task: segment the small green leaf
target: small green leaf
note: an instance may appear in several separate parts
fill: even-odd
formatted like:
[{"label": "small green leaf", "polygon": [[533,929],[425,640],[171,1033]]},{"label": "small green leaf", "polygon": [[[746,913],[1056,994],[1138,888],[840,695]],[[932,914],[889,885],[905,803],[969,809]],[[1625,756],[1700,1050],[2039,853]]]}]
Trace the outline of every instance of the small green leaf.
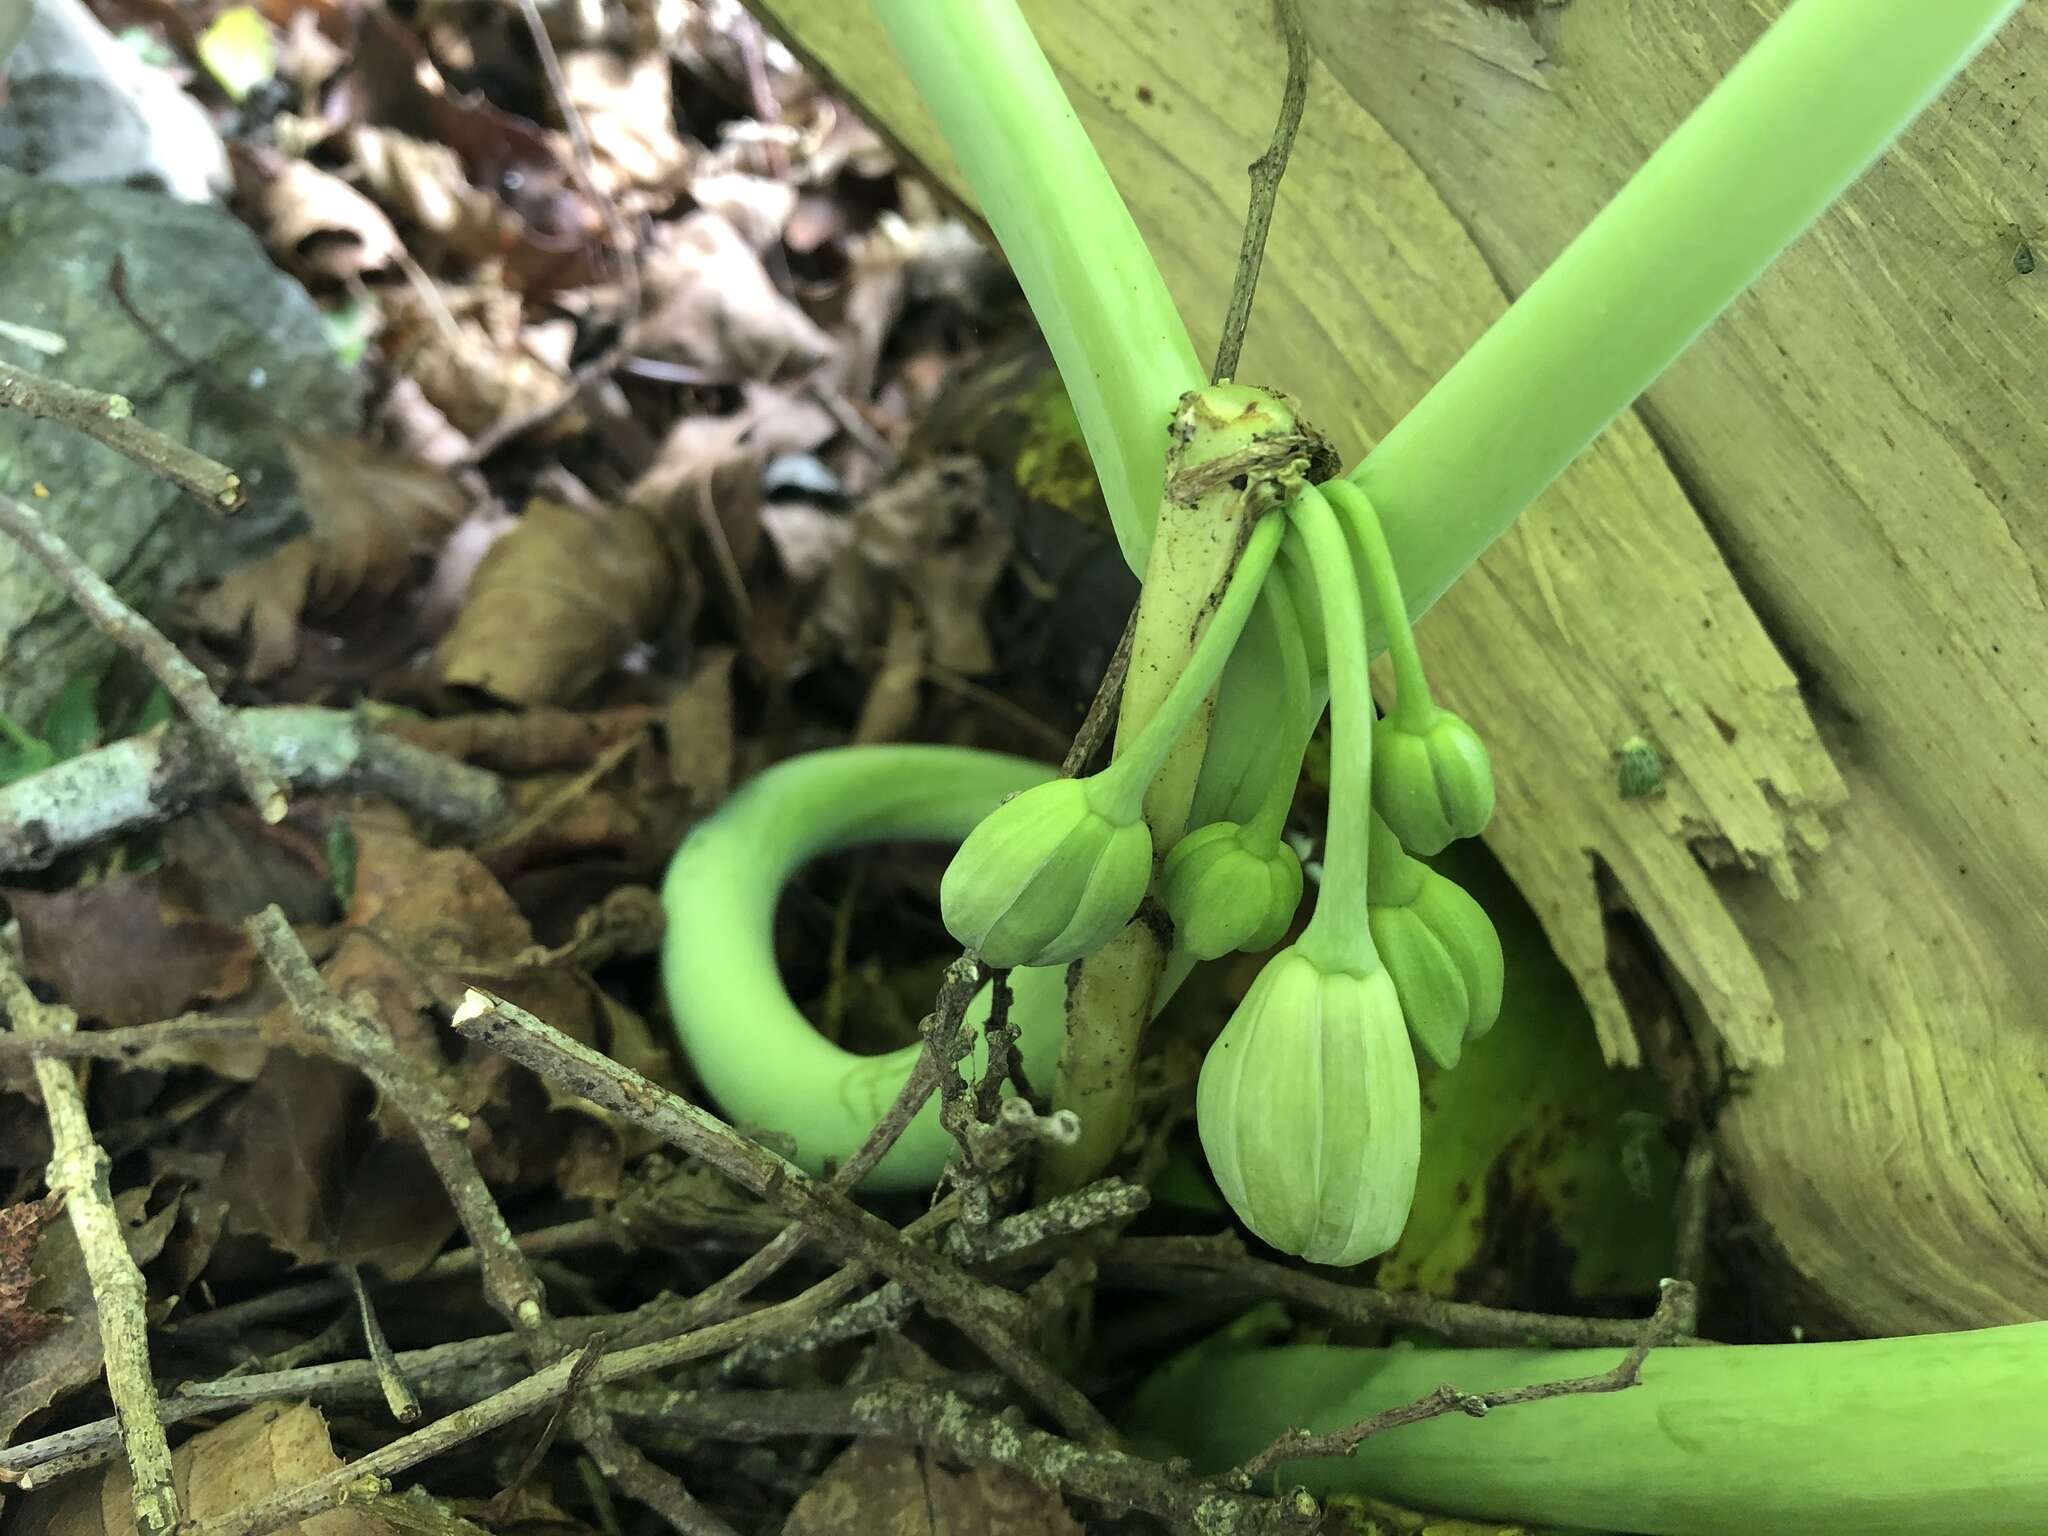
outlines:
[{"label": "small green leaf", "polygon": [[42,737],[59,761],[75,757],[99,745],[101,738],[97,693],[100,679],[96,672],[80,672],[67,680],[46,713],[42,728]]},{"label": "small green leaf", "polygon": [[171,720],[176,712],[170,696],[162,686],[158,685],[152,689],[143,702],[134,725],[134,734],[144,734]]},{"label": "small green leaf", "polygon": [[350,905],[356,881],[358,860],[358,844],[350,820],[345,816],[337,816],[328,826],[325,838],[325,852],[328,864],[330,884],[342,909],[346,911]]},{"label": "small green leaf", "polygon": [[56,761],[56,754],[47,743],[31,735],[6,713],[0,711],[0,785],[10,784],[50,766]]},{"label": "small green leaf", "polygon": [[201,60],[232,101],[241,102],[250,92],[274,78],[277,64],[277,47],[274,33],[265,18],[251,6],[233,6],[221,12],[200,36],[196,49]]},{"label": "small green leaf", "polygon": [[371,296],[349,299],[322,311],[322,321],[329,341],[341,361],[350,368],[360,363],[370,341],[382,327],[383,318],[381,308]]}]

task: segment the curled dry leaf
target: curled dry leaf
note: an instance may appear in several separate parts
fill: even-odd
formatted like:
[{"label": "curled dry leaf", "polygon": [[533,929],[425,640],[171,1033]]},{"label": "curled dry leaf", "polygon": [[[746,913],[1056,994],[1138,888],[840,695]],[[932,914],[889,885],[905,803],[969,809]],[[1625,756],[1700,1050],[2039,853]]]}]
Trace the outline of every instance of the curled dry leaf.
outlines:
[{"label": "curled dry leaf", "polygon": [[298,658],[300,620],[333,616],[352,606],[388,603],[412,574],[416,563],[431,558],[468,511],[470,496],[448,473],[386,453],[354,438],[298,437],[286,442],[308,516],[309,531],[233,574],[188,604],[190,618],[201,631],[219,639],[247,638],[245,676],[262,682],[286,670]]},{"label": "curled dry leaf", "polygon": [[302,159],[291,159],[271,149],[237,144],[232,155],[239,192],[250,204],[268,245],[285,266],[311,282],[340,282],[392,267],[403,254],[402,243],[385,212],[343,179]]},{"label": "curled dry leaf", "polygon": [[653,358],[685,363],[731,379],[771,380],[806,372],[831,353],[833,343],[807,315],[775,287],[747,239],[722,215],[701,209],[663,228],[648,249],[643,266],[647,311],[634,331],[636,350]]},{"label": "curled dry leaf", "polygon": [[[513,325],[504,327],[488,302],[478,306],[478,314],[466,314],[445,289],[430,297],[413,288],[394,289],[386,296],[387,345],[399,370],[416,382],[421,392],[456,429],[474,438],[504,418],[520,417],[553,403],[566,387],[558,372],[527,350],[518,329],[516,297],[510,294]],[[555,442],[584,430],[587,421],[579,407],[570,406],[534,428],[528,437],[537,442]]]},{"label": "curled dry leaf", "polygon": [[666,613],[677,586],[676,556],[654,520],[637,505],[610,506],[598,517],[559,502],[536,499],[510,532],[493,545],[477,569],[461,612],[436,651],[435,671],[446,684],[474,687],[515,704],[544,704],[573,702]]},{"label": "curled dry leaf", "polygon": [[657,211],[668,206],[686,179],[698,151],[678,135],[668,59],[659,52],[643,52],[629,57],[607,49],[578,49],[560,58],[569,100],[583,120],[595,161],[600,189],[627,211]]},{"label": "curled dry leaf", "polygon": [[727,168],[701,169],[689,180],[689,194],[699,207],[726,219],[757,252],[764,252],[781,239],[798,207],[799,191],[790,181]]},{"label": "curled dry leaf", "polygon": [[[261,1404],[191,1438],[172,1452],[172,1473],[186,1519],[199,1522],[328,1474],[343,1464],[332,1448],[324,1418],[310,1403]],[[23,1498],[18,1529],[36,1536],[130,1536],[135,1528],[131,1499],[132,1481],[124,1458],[117,1457],[101,1470],[67,1478]],[[309,1536],[390,1536],[390,1526],[370,1515],[344,1506],[296,1523],[289,1528]]]},{"label": "curled dry leaf", "polygon": [[434,265],[444,254],[470,264],[488,259],[519,238],[516,215],[500,199],[470,183],[458,154],[444,144],[427,142],[392,129],[360,124],[350,131],[347,142],[352,165],[363,184],[392,213],[416,232],[415,249],[423,264]]},{"label": "curled dry leaf", "polygon": [[515,219],[500,226],[500,255],[508,281],[527,293],[548,292],[593,281],[603,270],[601,214],[576,187],[568,161],[549,133],[478,98],[454,99],[416,34],[381,7],[367,10],[358,38],[356,79],[364,93],[370,121],[427,143],[448,145],[461,159],[467,181],[499,198]]}]

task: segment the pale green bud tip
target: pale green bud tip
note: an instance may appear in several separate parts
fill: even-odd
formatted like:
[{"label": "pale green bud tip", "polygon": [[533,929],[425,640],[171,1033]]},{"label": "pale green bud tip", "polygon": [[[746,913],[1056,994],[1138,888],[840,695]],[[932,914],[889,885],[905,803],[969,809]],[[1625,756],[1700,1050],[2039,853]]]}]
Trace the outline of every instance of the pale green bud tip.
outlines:
[{"label": "pale green bud tip", "polygon": [[1503,994],[1503,958],[1497,932],[1482,907],[1456,883],[1419,864],[1421,879],[1418,892],[1410,902],[1369,908],[1368,920],[1373,941],[1393,982],[1413,1038],[1439,1067],[1456,1067],[1466,1043],[1483,1035],[1497,1019]]},{"label": "pale green bud tip", "polygon": [[979,823],[957,851],[941,882],[942,917],[953,938],[995,968],[1065,964],[1099,947],[1131,920],[1151,880],[1151,836],[1141,820],[1119,825],[1092,808],[1083,780],[1059,779],[1035,786],[1007,801]]},{"label": "pale green bud tip", "polygon": [[1453,840],[1479,835],[1491,818],[1495,796],[1490,761],[1476,733],[1458,715],[1439,709],[1422,731],[1403,730],[1393,715],[1380,720],[1373,731],[1373,804],[1405,846],[1422,855],[1438,853]]},{"label": "pale green bud tip", "polygon": [[1178,842],[1163,862],[1161,900],[1175,925],[1175,943],[1197,959],[1213,959],[1238,950],[1257,952],[1278,943],[1291,923],[1304,891],[1300,860],[1283,841],[1265,850],[1246,844],[1245,829],[1235,822],[1214,822],[1200,828]]},{"label": "pale green bud tip", "polygon": [[1368,973],[1324,972],[1293,946],[1269,960],[1204,1061],[1198,1086],[1198,1129],[1212,1172],[1231,1207],[1250,1230],[1271,1246],[1322,1264],[1351,1265],[1383,1252],[1399,1238],[1412,1202],[1419,1159],[1420,1113],[1417,1072],[1393,983],[1382,967]]}]

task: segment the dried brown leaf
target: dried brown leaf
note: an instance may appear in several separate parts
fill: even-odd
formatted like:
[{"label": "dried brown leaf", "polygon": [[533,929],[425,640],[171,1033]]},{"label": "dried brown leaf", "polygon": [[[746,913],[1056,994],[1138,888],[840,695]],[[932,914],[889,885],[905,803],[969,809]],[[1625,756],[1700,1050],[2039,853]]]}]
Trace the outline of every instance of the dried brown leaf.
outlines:
[{"label": "dried brown leaf", "polygon": [[460,157],[445,144],[426,142],[392,129],[360,124],[349,132],[348,147],[352,165],[366,188],[396,217],[420,233],[417,254],[428,264],[444,253],[466,262],[484,261],[518,238],[517,217],[500,199],[469,182]]},{"label": "dried brown leaf", "polygon": [[784,179],[719,168],[694,174],[689,183],[689,193],[698,206],[727,220],[756,251],[765,251],[781,239],[798,207],[799,195],[797,188]]},{"label": "dried brown leaf", "polygon": [[596,163],[597,179],[602,189],[628,211],[657,211],[668,206],[687,177],[698,152],[678,135],[669,61],[660,51],[645,51],[626,56],[608,49],[574,49],[560,57],[568,98],[582,118]]},{"label": "dried brown leaf", "polygon": [[240,193],[250,204],[269,247],[289,269],[311,282],[340,282],[388,268],[400,259],[404,249],[385,212],[342,178],[303,159],[293,159],[266,147],[238,145],[232,157]]},{"label": "dried brown leaf", "polygon": [[733,379],[769,380],[806,372],[831,353],[831,339],[772,282],[747,239],[721,214],[700,210],[661,228],[645,255],[643,267],[647,312],[634,330],[636,351],[651,357],[688,364]]},{"label": "dried brown leaf", "polygon": [[[266,1404],[250,1409],[180,1445],[172,1455],[172,1476],[188,1520],[205,1520],[330,1473],[342,1465],[331,1444],[323,1415],[309,1403]],[[17,1530],[23,1536],[132,1536],[137,1529],[131,1501],[132,1480],[124,1460],[116,1458],[101,1473],[72,1477],[24,1498]],[[390,1536],[390,1527],[369,1514],[343,1506],[290,1526],[305,1536]]]},{"label": "dried brown leaf", "polygon": [[673,695],[662,717],[670,768],[675,784],[687,792],[694,810],[704,811],[722,800],[730,787],[734,761],[734,737],[732,672],[738,654],[733,648],[719,648],[704,654],[688,682]]},{"label": "dried brown leaf", "polygon": [[217,1001],[240,995],[249,986],[255,956],[237,926],[199,915],[174,893],[174,882],[161,872],[116,876],[93,885],[56,892],[6,891],[6,898],[21,926],[25,970],[81,1015],[117,1028],[167,1018],[202,1000]]},{"label": "dried brown leaf", "polygon": [[[521,417],[556,402],[566,386],[559,373],[524,348],[517,324],[516,299],[512,307],[513,324],[508,330],[492,325],[488,309],[482,318],[457,313],[456,296],[442,289],[436,302],[409,288],[392,290],[386,298],[387,342],[396,365],[456,429],[474,438],[504,418]],[[570,406],[531,430],[528,437],[539,443],[553,442],[582,431],[588,422],[579,407]]]},{"label": "dried brown leaf", "polygon": [[36,1309],[27,1299],[32,1283],[32,1266],[44,1227],[58,1214],[59,1202],[55,1195],[37,1201],[0,1207],[0,1358],[26,1347],[61,1327],[63,1317]]},{"label": "dried brown leaf", "polygon": [[445,683],[476,688],[516,704],[565,703],[584,693],[666,611],[677,585],[675,559],[655,523],[638,507],[619,505],[598,518],[558,502],[537,499],[480,563],[460,615],[437,649],[434,668]]},{"label": "dried brown leaf", "polygon": [[1007,1536],[1083,1536],[1083,1527],[1070,1516],[1057,1490],[1044,1487],[1008,1469],[984,1465],[958,1471],[908,1446],[863,1440],[842,1451],[796,1503],[783,1527],[783,1536],[980,1536],[995,1531]]},{"label": "dried brown leaf", "polygon": [[[68,1220],[44,1224],[33,1259],[27,1304],[36,1311],[59,1318],[59,1325],[17,1349],[0,1350],[0,1443],[6,1443],[24,1420],[99,1376],[102,1360],[96,1303],[76,1234]],[[175,1206],[150,1215],[145,1190],[127,1190],[115,1195],[114,1203],[131,1256],[141,1265],[157,1257],[175,1216]]]},{"label": "dried brown leaf", "polygon": [[385,604],[414,572],[416,563],[433,556],[469,507],[469,494],[444,471],[382,452],[354,438],[308,436],[289,439],[287,448],[307,511],[309,531],[228,577],[188,605],[191,619],[202,632],[224,639],[247,638],[245,674],[255,682],[280,674],[298,658],[301,619],[331,617],[354,605]]}]

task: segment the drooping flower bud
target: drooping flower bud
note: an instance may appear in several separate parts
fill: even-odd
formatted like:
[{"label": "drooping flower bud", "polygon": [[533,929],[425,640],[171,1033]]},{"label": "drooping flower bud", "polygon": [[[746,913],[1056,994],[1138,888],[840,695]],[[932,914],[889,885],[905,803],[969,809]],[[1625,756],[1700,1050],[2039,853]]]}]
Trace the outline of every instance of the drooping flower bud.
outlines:
[{"label": "drooping flower bud", "polygon": [[1443,1069],[1456,1067],[1465,1044],[1483,1035],[1497,1019],[1503,992],[1503,956],[1497,932],[1482,907],[1456,883],[1424,866],[1421,892],[1408,904],[1369,908],[1369,929],[1394,985],[1411,1033],[1420,1047]]},{"label": "drooping flower bud", "polygon": [[1385,969],[1325,972],[1295,946],[1269,960],[1206,1057],[1198,1085],[1198,1129],[1212,1172],[1234,1211],[1255,1234],[1274,1247],[1323,1264],[1353,1265],[1388,1249],[1399,1237],[1412,1202],[1420,1151],[1419,1091],[1415,1063],[1393,984]]},{"label": "drooping flower bud", "polygon": [[1199,960],[1213,959],[1237,950],[1260,951],[1277,943],[1289,927],[1303,894],[1303,876],[1298,858],[1283,840],[1248,836],[1249,829],[1235,822],[1217,821],[1199,828],[1176,844],[1164,862],[1160,895],[1175,928],[1175,944]]},{"label": "drooping flower bud", "polygon": [[1096,808],[1086,780],[1057,779],[1032,787],[1006,801],[974,828],[948,865],[940,889],[941,913],[950,935],[993,967],[1062,965],[1093,951],[1129,922],[1140,904],[1152,875],[1151,833],[1140,818],[1114,819]]},{"label": "drooping flower bud", "polygon": [[1490,761],[1476,733],[1458,715],[1430,704],[1426,710],[1398,708],[1374,726],[1372,752],[1372,802],[1406,848],[1424,855],[1438,853],[1455,839],[1479,835],[1491,817],[1495,795]]}]

